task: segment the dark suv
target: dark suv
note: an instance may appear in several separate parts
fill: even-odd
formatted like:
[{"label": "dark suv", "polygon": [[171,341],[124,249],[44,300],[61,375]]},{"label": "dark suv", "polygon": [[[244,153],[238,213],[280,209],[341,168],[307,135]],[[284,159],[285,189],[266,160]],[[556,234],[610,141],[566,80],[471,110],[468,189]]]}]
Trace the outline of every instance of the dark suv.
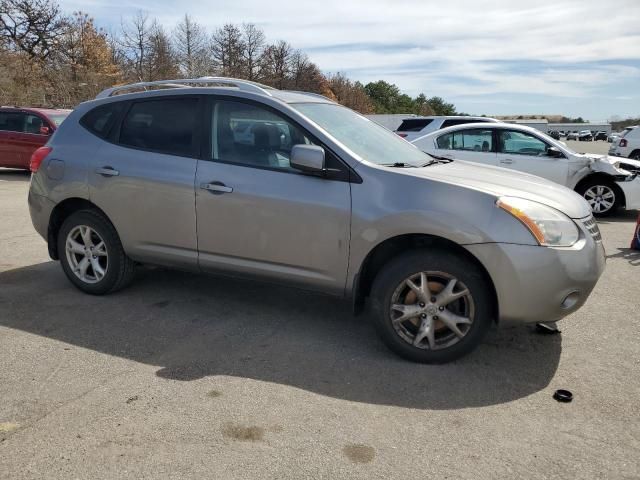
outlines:
[{"label": "dark suv", "polygon": [[31,156],[35,150],[44,145],[52,134],[72,110],[10,107],[0,107],[0,167],[5,167],[29,170],[29,164]]}]

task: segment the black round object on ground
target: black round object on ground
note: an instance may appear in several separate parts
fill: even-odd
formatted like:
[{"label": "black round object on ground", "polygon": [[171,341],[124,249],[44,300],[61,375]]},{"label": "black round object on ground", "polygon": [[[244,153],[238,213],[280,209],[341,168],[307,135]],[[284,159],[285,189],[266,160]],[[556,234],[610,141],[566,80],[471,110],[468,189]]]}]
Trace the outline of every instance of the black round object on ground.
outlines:
[{"label": "black round object on ground", "polygon": [[556,390],[553,396],[554,399],[560,402],[567,403],[571,402],[573,398],[573,396],[571,392],[567,390],[559,389],[560,390]]}]

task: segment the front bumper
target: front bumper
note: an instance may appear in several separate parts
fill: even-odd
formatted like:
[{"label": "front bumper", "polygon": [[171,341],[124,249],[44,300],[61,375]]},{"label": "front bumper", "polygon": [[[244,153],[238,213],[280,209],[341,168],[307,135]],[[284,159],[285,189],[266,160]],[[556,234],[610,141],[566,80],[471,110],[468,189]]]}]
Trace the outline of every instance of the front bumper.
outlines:
[{"label": "front bumper", "polygon": [[[466,247],[484,266],[493,280],[497,295],[500,324],[514,324],[557,321],[579,309],[587,299],[603,271],[605,266],[605,253],[601,242],[595,240],[582,224],[577,220],[581,233],[581,239],[572,247],[546,247],[499,243],[466,245]],[[571,302],[564,302],[570,295]]]},{"label": "front bumper", "polygon": [[636,177],[635,179],[627,182],[615,182],[622,190],[624,194],[625,198],[625,204],[626,209],[640,209],[640,177]]}]

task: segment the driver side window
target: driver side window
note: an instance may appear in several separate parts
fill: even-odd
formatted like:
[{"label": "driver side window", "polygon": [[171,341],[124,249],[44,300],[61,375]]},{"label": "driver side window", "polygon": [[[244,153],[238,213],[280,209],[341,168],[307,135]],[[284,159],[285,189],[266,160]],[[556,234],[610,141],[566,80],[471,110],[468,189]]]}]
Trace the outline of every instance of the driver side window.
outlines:
[{"label": "driver side window", "polygon": [[542,141],[542,140],[531,134],[523,132],[511,130],[499,130],[499,144],[501,153],[521,155],[540,156],[546,156],[549,145]]},{"label": "driver side window", "polygon": [[211,155],[213,160],[255,167],[272,168],[290,171],[295,171],[289,164],[292,147],[297,144],[312,144],[311,140],[296,126],[281,116],[269,110],[251,104],[233,101],[222,100],[214,103],[212,110],[212,136]]}]

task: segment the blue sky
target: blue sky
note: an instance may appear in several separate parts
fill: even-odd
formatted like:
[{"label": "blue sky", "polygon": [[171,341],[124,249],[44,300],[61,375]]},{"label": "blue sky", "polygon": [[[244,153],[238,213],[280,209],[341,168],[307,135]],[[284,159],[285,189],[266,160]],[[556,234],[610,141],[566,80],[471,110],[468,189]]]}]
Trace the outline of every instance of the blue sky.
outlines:
[{"label": "blue sky", "polygon": [[427,96],[438,95],[455,103],[459,110],[477,114],[561,114],[584,117],[596,121],[618,116],[640,116],[640,0],[618,0],[614,2],[575,0],[449,0],[445,1],[419,0],[328,0],[309,2],[298,0],[244,0],[208,2],[193,0],[62,0],[61,5],[66,11],[83,10],[92,15],[101,27],[118,29],[122,18],[144,11],[171,30],[185,12],[211,30],[227,22],[251,22],[261,26],[270,41],[282,39],[303,50],[326,72],[344,72],[351,78],[365,82],[382,79],[395,83],[412,97],[423,91]]}]

